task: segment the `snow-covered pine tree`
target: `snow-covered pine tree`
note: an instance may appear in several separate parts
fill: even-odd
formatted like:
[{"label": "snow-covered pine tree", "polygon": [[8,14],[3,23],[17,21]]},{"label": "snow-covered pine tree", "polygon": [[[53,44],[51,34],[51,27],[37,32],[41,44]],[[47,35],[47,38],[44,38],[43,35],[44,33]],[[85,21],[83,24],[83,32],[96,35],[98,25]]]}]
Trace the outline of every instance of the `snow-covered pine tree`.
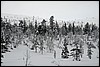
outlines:
[{"label": "snow-covered pine tree", "polygon": [[93,51],[90,49],[92,48],[91,45],[92,45],[90,41],[87,43],[88,48],[87,46],[88,49],[87,54],[87,55],[89,58],[90,60],[91,58],[91,56]]},{"label": "snow-covered pine tree", "polygon": [[66,43],[66,39],[65,37],[63,46],[64,48],[62,50],[62,54],[61,52],[62,58],[70,58],[68,57],[69,53],[68,48],[67,47],[68,43]]}]

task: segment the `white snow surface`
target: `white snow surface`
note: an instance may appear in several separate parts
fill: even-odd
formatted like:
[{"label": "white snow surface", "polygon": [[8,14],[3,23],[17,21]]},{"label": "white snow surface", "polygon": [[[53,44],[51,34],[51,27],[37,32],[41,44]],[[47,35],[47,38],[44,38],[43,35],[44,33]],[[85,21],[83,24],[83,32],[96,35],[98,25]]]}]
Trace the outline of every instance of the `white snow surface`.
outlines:
[{"label": "white snow surface", "polygon": [[[4,57],[2,60],[3,63],[1,63],[1,66],[25,66],[25,62],[26,56],[25,57],[26,53],[26,49],[27,50],[29,51],[29,55],[30,57],[28,61],[28,66],[99,66],[99,58],[97,58],[98,53],[99,53],[97,49],[91,49],[94,51],[92,57],[92,59],[89,59],[87,55],[87,48],[86,47],[88,46],[84,45],[85,52],[84,50],[83,58],[81,58],[81,61],[73,61],[73,59],[74,58],[70,57],[67,59],[65,59],[61,58],[61,49],[60,49],[56,47],[55,48],[56,52],[57,56],[56,54],[56,60],[54,57],[53,53],[48,53],[44,51],[44,53],[42,54],[38,52],[39,53],[35,53],[34,50],[30,50],[27,46],[23,45],[19,45],[18,47],[13,49],[14,50],[10,50],[12,51],[10,52],[3,53]],[[69,51],[71,48],[71,46],[68,46]],[[57,41],[56,42],[57,44]]]}]

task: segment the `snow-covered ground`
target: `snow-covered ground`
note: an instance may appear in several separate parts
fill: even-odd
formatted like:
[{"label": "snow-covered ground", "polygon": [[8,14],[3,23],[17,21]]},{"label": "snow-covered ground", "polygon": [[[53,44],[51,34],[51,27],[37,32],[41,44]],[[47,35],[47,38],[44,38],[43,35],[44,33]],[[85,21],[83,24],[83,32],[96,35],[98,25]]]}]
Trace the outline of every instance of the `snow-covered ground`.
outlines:
[{"label": "snow-covered ground", "polygon": [[[84,45],[85,52],[84,50],[83,58],[81,58],[81,61],[73,61],[73,57],[69,57],[68,59],[62,59],[61,56],[61,49],[60,49],[56,47],[55,48],[56,52],[57,56],[56,54],[56,60],[54,57],[53,53],[50,53],[44,52],[43,56],[42,54],[38,52],[39,53],[35,53],[34,50],[30,50],[27,46],[23,45],[19,45],[18,47],[13,49],[13,50],[10,51],[12,52],[6,52],[4,55],[3,53],[4,57],[2,60],[3,63],[1,63],[1,66],[25,66],[26,62],[25,59],[26,61],[26,52],[28,49],[29,53],[28,53],[30,58],[28,60],[28,66],[99,66],[99,58],[97,58],[97,54],[99,53],[97,49],[91,49],[94,51],[92,57],[92,59],[89,59],[87,55],[87,47],[88,46]],[[72,46],[68,46],[69,51],[71,47]]]}]

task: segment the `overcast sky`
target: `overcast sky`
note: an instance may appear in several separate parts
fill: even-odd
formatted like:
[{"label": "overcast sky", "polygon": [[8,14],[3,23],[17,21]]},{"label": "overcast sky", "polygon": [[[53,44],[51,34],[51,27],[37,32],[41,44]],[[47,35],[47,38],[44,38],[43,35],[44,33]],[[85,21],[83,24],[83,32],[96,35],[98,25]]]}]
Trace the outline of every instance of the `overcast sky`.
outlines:
[{"label": "overcast sky", "polygon": [[78,19],[87,18],[85,17],[89,18],[93,17],[97,19],[99,19],[99,1],[1,1],[1,13],[15,14],[22,15],[34,16],[38,16],[44,18],[50,18],[51,14],[52,15],[56,18],[54,19],[61,20],[67,20],[74,19]]}]

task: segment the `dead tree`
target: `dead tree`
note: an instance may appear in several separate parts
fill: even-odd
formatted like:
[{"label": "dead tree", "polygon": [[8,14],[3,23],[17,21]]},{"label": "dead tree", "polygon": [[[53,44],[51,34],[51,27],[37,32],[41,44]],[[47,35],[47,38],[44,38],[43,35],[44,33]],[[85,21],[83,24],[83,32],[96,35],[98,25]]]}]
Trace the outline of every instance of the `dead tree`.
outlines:
[{"label": "dead tree", "polygon": [[29,50],[27,48],[26,53],[25,58],[26,56],[25,61],[25,66],[27,66],[31,63],[29,61],[30,57]]}]

